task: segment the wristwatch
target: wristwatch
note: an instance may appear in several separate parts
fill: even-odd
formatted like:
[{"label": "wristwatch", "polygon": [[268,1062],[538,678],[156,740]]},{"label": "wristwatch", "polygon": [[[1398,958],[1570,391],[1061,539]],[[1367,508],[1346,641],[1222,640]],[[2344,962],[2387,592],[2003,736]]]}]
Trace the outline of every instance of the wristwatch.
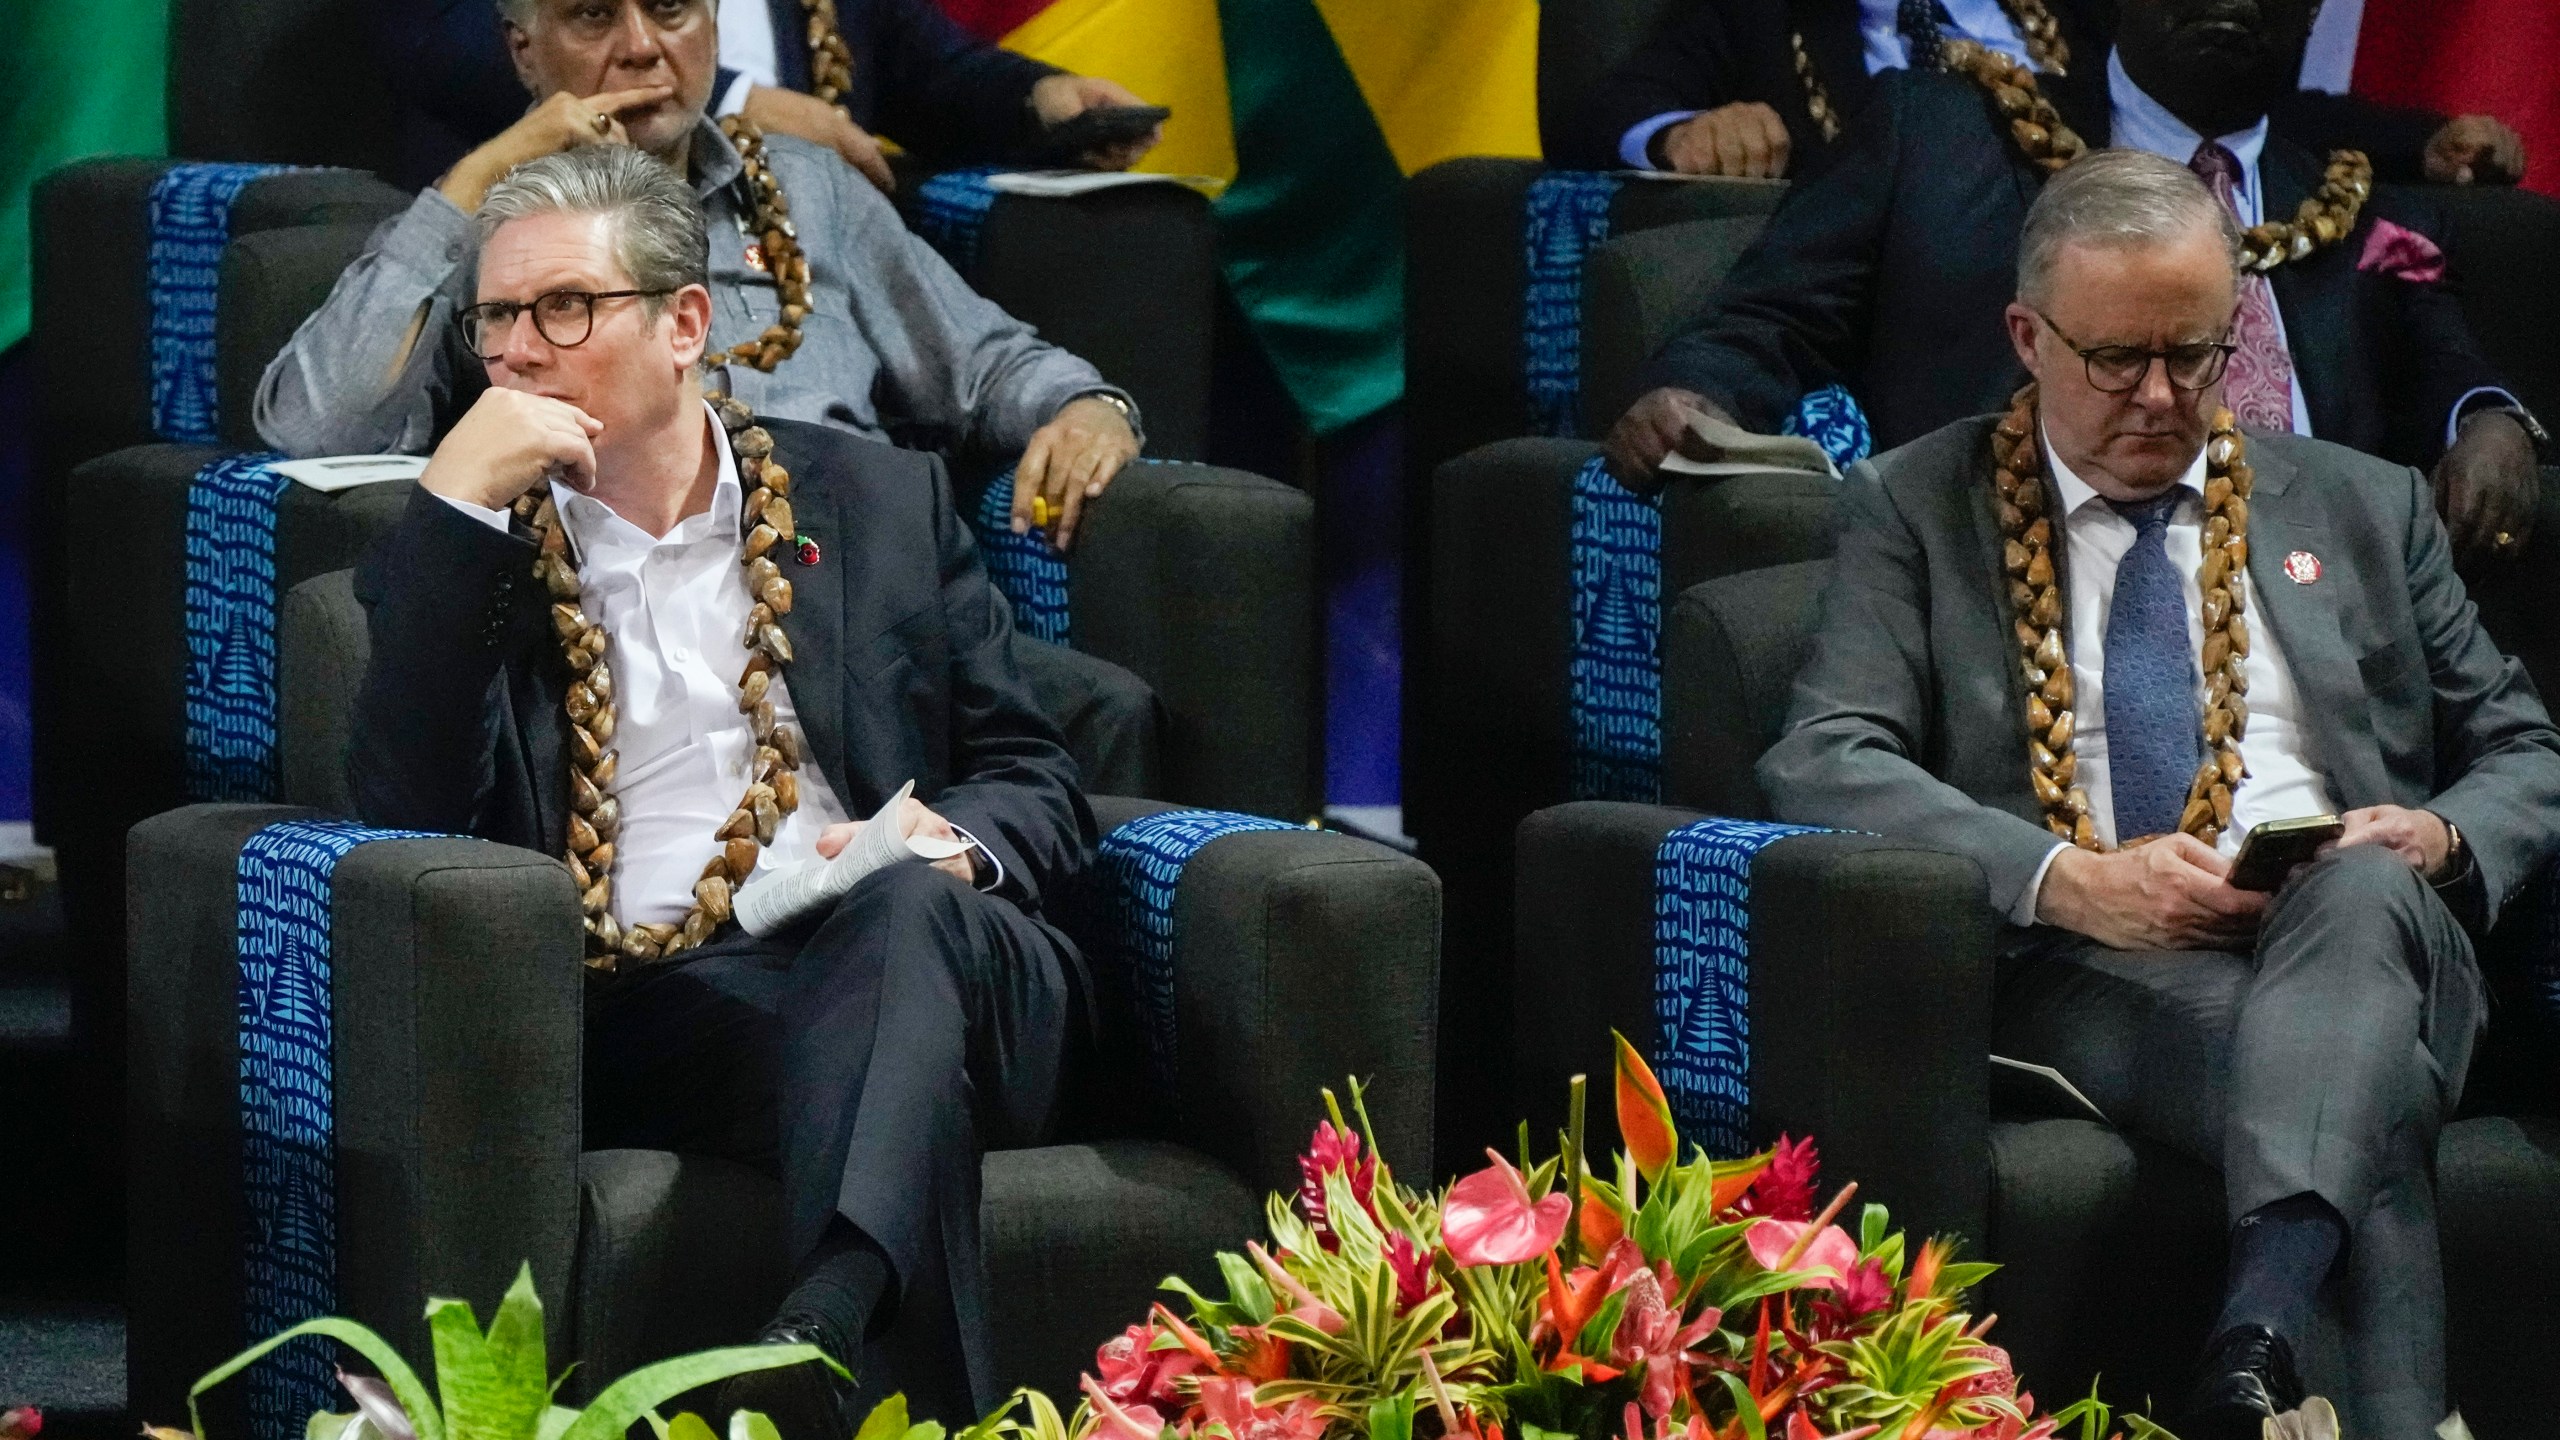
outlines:
[{"label": "wristwatch", "polygon": [[1134,430],[1136,422],[1134,407],[1119,395],[1108,391],[1095,390],[1084,392],[1071,398],[1075,400],[1096,399],[1112,406],[1122,414],[1123,418]]},{"label": "wristwatch", "polygon": [[2449,841],[2445,860],[2435,873],[2425,877],[2430,885],[2439,888],[2464,878],[2470,867],[2470,859],[2464,839],[2457,825],[2441,815],[2436,816],[2446,828]]}]

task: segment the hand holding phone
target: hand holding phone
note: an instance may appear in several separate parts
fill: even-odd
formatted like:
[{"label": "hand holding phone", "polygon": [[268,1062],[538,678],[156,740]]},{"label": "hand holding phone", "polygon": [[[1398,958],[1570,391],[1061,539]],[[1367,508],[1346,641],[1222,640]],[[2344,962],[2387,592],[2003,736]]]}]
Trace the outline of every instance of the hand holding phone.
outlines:
[{"label": "hand holding phone", "polygon": [[1089,152],[1132,143],[1149,137],[1172,113],[1168,107],[1153,105],[1106,105],[1088,108],[1043,130],[1040,141],[1041,160],[1049,165],[1081,165]]},{"label": "hand holding phone", "polygon": [[2276,890],[2293,868],[2313,858],[2321,848],[2344,833],[2344,821],[2336,815],[2318,815],[2258,824],[2247,833],[2227,880],[2236,889],[2263,892]]}]

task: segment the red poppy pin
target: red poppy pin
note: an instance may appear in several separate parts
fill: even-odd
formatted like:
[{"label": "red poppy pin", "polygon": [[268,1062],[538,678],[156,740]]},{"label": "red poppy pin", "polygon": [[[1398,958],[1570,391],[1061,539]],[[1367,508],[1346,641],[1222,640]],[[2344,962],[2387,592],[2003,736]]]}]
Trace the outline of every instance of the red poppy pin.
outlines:
[{"label": "red poppy pin", "polygon": [[820,563],[821,553],[818,542],[805,534],[796,534],[794,540],[794,556],[796,563],[802,566],[815,566]]},{"label": "red poppy pin", "polygon": [[2282,568],[2287,577],[2299,585],[2309,585],[2321,578],[2322,566],[2317,556],[2306,550],[2296,550],[2289,553],[2283,562]]},{"label": "red poppy pin", "polygon": [[759,273],[765,273],[768,269],[764,254],[763,248],[759,242],[751,241],[744,246],[743,262],[750,269]]}]

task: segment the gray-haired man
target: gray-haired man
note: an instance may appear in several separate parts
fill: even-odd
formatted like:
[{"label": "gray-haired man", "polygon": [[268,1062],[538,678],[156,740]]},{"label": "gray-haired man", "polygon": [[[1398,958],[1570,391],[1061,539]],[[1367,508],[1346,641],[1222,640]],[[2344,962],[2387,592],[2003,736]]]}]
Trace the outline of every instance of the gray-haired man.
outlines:
[{"label": "gray-haired man", "polygon": [[[519,122],[472,152],[379,233],[264,373],[256,400],[256,425],[267,443],[297,455],[429,449],[483,388],[478,361],[459,344],[452,320],[468,296],[476,257],[469,216],[492,184],[519,162],[587,144],[628,144],[654,155],[686,179],[710,216],[711,346],[721,352],[790,318],[765,247],[757,197],[737,150],[705,113],[718,62],[711,0],[508,0],[501,8],[517,72],[536,102]],[[1045,500],[1060,544],[1069,543],[1080,511],[1140,449],[1134,405],[1085,361],[1049,343],[976,293],[903,223],[877,189],[829,149],[786,135],[767,135],[762,144],[810,273],[800,344],[769,373],[738,363],[729,369],[734,394],[758,411],[884,439],[892,425],[944,435],[952,445],[1020,455],[1016,517],[1028,520],[1035,494]]]},{"label": "gray-haired man", "polygon": [[[1994,1050],[2058,1067],[2121,1124],[2222,1169],[2233,1222],[2228,1290],[2180,1436],[2246,1436],[2301,1397],[2292,1357],[2333,1274],[2349,1343],[2344,1373],[2328,1377],[2355,1435],[2421,1437],[2443,1413],[2443,1300],[2431,1175],[2438,1129],[2456,1106],[2485,1011],[2473,940],[2560,849],[2560,739],[2521,670],[2478,626],[2420,474],[2290,434],[2242,436],[2219,414],[2236,313],[2233,222],[2185,168],[2143,152],[2108,151],[2062,170],[2029,212],[2008,336],[2035,382],[2007,416],[1961,421],[1856,468],[1845,485],[1837,567],[1783,737],[1759,762],[1760,779],[1783,819],[1910,836],[1977,860],[2013,929],[2001,962]],[[2344,835],[2269,895],[2231,884],[2239,842],[2260,823],[2342,812]]]}]

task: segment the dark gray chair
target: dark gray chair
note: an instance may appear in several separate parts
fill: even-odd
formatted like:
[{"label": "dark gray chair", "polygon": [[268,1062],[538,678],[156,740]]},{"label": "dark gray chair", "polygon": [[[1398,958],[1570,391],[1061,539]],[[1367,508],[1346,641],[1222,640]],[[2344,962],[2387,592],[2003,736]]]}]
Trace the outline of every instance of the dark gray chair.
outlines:
[{"label": "dark gray chair", "polygon": [[[1750,873],[1748,1037],[1752,1126],[1759,1141],[1782,1131],[1819,1136],[1831,1181],[1854,1179],[1914,1232],[1962,1233],[1979,1256],[2003,1263],[1980,1303],[2003,1317],[1997,1337],[2049,1402],[2077,1396],[2101,1372],[2117,1401],[2178,1395],[2211,1320],[2225,1254],[2219,1176],[2179,1156],[2087,1120],[2044,1118],[1994,1108],[1985,1066],[1997,922],[1972,862],[1877,836],[1826,832],[1780,840],[1758,853]],[[1793,674],[1805,655],[1827,560],[1719,578],[1684,591],[1665,619],[1665,737],[1673,806],[1582,803],[1541,810],[1518,828],[1518,988],[1540,1002],[1515,1033],[1527,1094],[1556,1093],[1616,1027],[1634,1037],[1654,1033],[1654,857],[1666,833],[1706,816],[1767,817],[1750,765],[1779,731]],[[2474,1072],[2464,1117],[2448,1128],[2438,1155],[2456,1399],[2483,1440],[2541,1434],[2560,1387],[2538,1358],[2560,1335],[2560,1240],[2537,1217],[2560,1213],[2560,1129],[2548,1067],[2551,1018],[2522,996],[2520,948],[2542,938],[2542,916],[2521,914],[2492,940],[2492,1043]]]},{"label": "dark gray chair", "polygon": [[[332,927],[341,1308],[422,1356],[427,1294],[493,1297],[528,1258],[551,1315],[555,1366],[580,1363],[573,1387],[587,1393],[634,1364],[751,1335],[784,1290],[775,1183],[738,1165],[638,1150],[581,1152],[579,1078],[582,989],[575,896],[557,862],[532,852],[462,838],[362,846],[336,872]],[[1003,1380],[1067,1394],[1097,1345],[1139,1318],[1166,1273],[1199,1274],[1258,1230],[1261,1191],[1295,1188],[1294,1157],[1321,1112],[1318,1088],[1364,1076],[1389,1160],[1417,1178],[1429,1173],[1439,887],[1426,867],[1385,848],[1336,834],[1290,829],[1214,840],[1182,873],[1175,904],[1176,1082],[1164,1096],[1135,1097],[1130,1043],[1111,1050],[1108,1082],[1069,1112],[1059,1144],[987,1156],[983,1216]],[[342,752],[365,629],[343,576],[302,585],[286,606],[285,766],[294,806],[194,806],[150,819],[132,832],[132,1153],[130,1392],[136,1414],[181,1414],[186,1383],[239,1345],[240,1229],[236,967],[237,852],[247,835],[279,818],[344,813]],[[1104,828],[1165,806],[1097,797]],[[1115,971],[1088,924],[1074,920],[1108,985]]]}]

